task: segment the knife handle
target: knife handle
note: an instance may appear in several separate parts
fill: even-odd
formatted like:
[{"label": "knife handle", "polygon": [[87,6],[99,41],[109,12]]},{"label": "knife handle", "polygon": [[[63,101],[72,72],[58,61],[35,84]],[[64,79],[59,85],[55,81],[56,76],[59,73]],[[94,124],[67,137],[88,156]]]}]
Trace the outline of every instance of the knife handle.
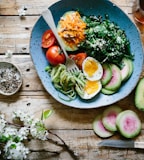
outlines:
[{"label": "knife handle", "polygon": [[144,149],[144,142],[137,142],[137,140],[134,144],[134,148],[139,148]]}]

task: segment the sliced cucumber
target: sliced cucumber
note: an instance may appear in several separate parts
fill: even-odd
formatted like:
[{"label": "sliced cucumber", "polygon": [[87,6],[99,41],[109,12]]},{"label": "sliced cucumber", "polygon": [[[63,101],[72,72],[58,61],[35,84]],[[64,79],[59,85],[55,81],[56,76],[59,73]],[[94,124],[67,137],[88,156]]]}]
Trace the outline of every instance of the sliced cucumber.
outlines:
[{"label": "sliced cucumber", "polygon": [[138,83],[137,88],[136,86],[135,97],[135,106],[140,110],[144,111],[144,78],[140,79],[140,81]]},{"label": "sliced cucumber", "polygon": [[123,110],[118,106],[116,105],[112,105],[110,106],[103,112],[102,121],[104,126],[107,130],[115,132],[116,131],[117,131],[116,123],[116,119],[117,115]]},{"label": "sliced cucumber", "polygon": [[122,81],[126,81],[131,75],[133,71],[133,65],[132,60],[125,58],[123,58],[121,63],[122,63],[123,68],[119,71],[121,71]]},{"label": "sliced cucumber", "polygon": [[102,87],[101,92],[106,95],[111,95],[117,92],[115,91],[109,90],[105,88],[103,88]]},{"label": "sliced cucumber", "polygon": [[112,71],[110,65],[108,63],[104,63],[103,65],[102,63],[103,71],[103,75],[101,79],[101,82],[103,86],[105,85],[111,80],[112,76]]},{"label": "sliced cucumber", "polygon": [[122,80],[121,79],[121,75],[120,70],[115,64],[111,64],[112,73],[112,77],[110,81],[105,87],[105,89],[114,91],[118,90],[121,85]]},{"label": "sliced cucumber", "polygon": [[103,138],[107,138],[113,135],[114,133],[110,131],[106,130],[102,122],[102,115],[98,115],[95,119],[93,123],[93,129],[94,131],[99,137]]},{"label": "sliced cucumber", "polygon": [[120,134],[126,138],[133,138],[135,137],[140,133],[141,129],[141,122],[139,118],[136,113],[130,110],[126,110],[120,113],[119,114],[116,119],[116,124],[120,133],[122,133]]}]

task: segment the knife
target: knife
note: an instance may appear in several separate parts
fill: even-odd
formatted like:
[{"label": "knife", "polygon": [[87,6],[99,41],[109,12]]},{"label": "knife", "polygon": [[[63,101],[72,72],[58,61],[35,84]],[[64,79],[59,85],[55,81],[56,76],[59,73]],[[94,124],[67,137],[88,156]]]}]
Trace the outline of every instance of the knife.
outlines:
[{"label": "knife", "polygon": [[120,148],[139,148],[144,149],[144,141],[139,142],[141,141],[127,140],[104,140],[100,142],[99,141],[98,146],[101,146],[111,147]]}]

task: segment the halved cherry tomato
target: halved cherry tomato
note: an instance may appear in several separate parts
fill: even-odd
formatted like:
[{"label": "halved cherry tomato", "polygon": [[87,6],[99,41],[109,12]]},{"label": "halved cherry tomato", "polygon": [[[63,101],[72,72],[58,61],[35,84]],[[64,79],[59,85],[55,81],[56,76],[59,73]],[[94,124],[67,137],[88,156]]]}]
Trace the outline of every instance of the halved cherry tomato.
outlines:
[{"label": "halved cherry tomato", "polygon": [[87,56],[87,54],[85,53],[80,53],[76,54],[72,54],[68,56],[73,59],[79,68],[80,69],[82,69],[82,64],[84,60]]},{"label": "halved cherry tomato", "polygon": [[51,30],[47,30],[43,33],[42,38],[42,44],[41,44],[43,48],[48,48],[52,46],[52,44],[53,46],[56,41],[56,39],[52,31]]},{"label": "halved cherry tomato", "polygon": [[59,46],[53,45],[55,46],[52,46],[48,49],[46,53],[46,57],[50,64],[53,65],[57,65],[61,63],[64,63],[65,61],[65,56],[62,52]]}]

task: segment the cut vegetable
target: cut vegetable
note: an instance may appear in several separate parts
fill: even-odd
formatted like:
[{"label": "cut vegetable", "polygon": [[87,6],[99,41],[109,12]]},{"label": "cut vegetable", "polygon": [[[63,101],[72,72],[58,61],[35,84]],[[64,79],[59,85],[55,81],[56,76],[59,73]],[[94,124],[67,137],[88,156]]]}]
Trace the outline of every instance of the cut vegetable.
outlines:
[{"label": "cut vegetable", "polygon": [[129,65],[130,70],[129,68],[129,74],[128,78],[132,75],[133,71],[133,66],[134,68],[132,60],[128,59],[127,58]]},{"label": "cut vegetable", "polygon": [[130,68],[129,64],[126,58],[123,58],[121,64],[122,62],[122,69],[119,71],[121,71],[122,81],[126,81],[128,79]]},{"label": "cut vegetable", "polygon": [[121,71],[122,81],[126,81],[131,75],[133,71],[133,65],[132,60],[125,58],[122,59],[122,64],[123,68],[119,71]]},{"label": "cut vegetable", "polygon": [[111,95],[115,93],[116,91],[109,90],[105,88],[103,88],[102,87],[101,92],[106,95]]},{"label": "cut vegetable", "polygon": [[103,138],[107,138],[113,135],[114,133],[110,131],[106,130],[102,122],[102,115],[98,115],[95,119],[93,123],[93,129],[94,131],[99,137]]},{"label": "cut vegetable", "polygon": [[137,88],[136,86],[135,97],[135,106],[140,110],[144,111],[144,78],[142,78],[138,83]]},{"label": "cut vegetable", "polygon": [[108,108],[103,112],[102,121],[104,126],[107,130],[115,132],[113,131],[117,131],[116,122],[116,118],[117,116],[122,110],[120,107],[116,105],[113,105]]},{"label": "cut vegetable", "polygon": [[104,86],[105,85],[111,80],[112,76],[112,71],[110,65],[108,63],[104,63],[103,65],[102,63],[103,71],[103,75],[101,79],[102,85]]},{"label": "cut vegetable", "polygon": [[110,81],[105,87],[105,89],[114,91],[118,90],[121,85],[121,75],[120,70],[115,64],[111,64],[112,73],[112,77]]},{"label": "cut vegetable", "polygon": [[141,122],[139,118],[136,113],[130,110],[126,110],[120,113],[119,114],[116,119],[116,124],[120,133],[122,133],[120,134],[126,138],[133,138],[135,137],[140,133],[141,129]]},{"label": "cut vegetable", "polygon": [[64,44],[66,50],[69,51],[74,51],[78,49],[78,47],[77,47],[79,43],[83,41],[85,38],[85,32],[86,24],[81,18],[80,14],[76,11],[69,11],[67,12],[63,15],[58,23],[57,29],[58,31],[58,33],[60,37]]}]

